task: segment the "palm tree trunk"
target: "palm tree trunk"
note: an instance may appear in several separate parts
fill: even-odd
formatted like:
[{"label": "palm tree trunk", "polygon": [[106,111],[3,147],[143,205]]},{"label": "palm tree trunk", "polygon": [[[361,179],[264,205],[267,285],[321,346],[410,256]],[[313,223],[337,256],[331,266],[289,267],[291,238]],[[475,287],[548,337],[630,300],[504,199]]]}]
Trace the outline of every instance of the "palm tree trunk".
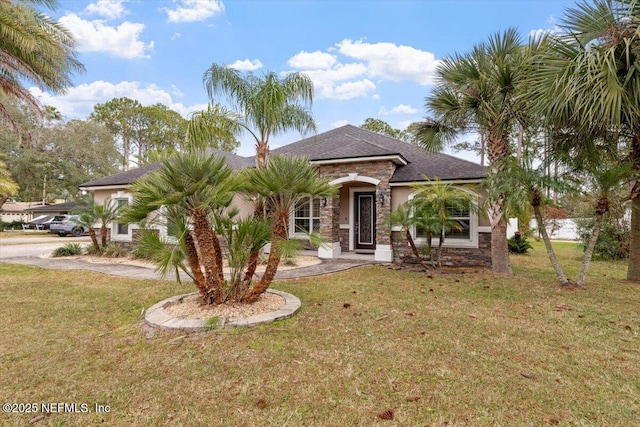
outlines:
[{"label": "palm tree trunk", "polygon": [[585,251],[583,260],[577,281],[576,285],[580,287],[584,287],[588,268],[590,263],[599,234],[601,230],[604,219],[604,213],[597,213],[595,222],[594,227]]},{"label": "palm tree trunk", "polygon": [[629,257],[627,275],[627,280],[640,282],[640,180],[636,180],[634,187],[634,191],[632,192],[631,205],[630,238]]},{"label": "palm tree trunk", "polygon": [[419,251],[416,246],[409,229],[405,229],[405,236],[415,256],[420,263],[423,264],[423,259]]},{"label": "palm tree trunk", "polygon": [[[507,238],[507,224],[504,218],[504,196],[500,195],[491,205],[487,210],[492,231],[491,240],[492,273],[502,275],[513,275],[510,265]],[[488,129],[488,143],[487,150],[489,161],[491,168],[490,173],[495,175],[503,171],[505,162],[510,154],[509,136],[506,130],[496,134],[496,130]]]},{"label": "palm tree trunk", "polygon": [[445,231],[441,230],[440,235],[437,252],[437,258],[438,268],[440,268],[442,267],[441,258],[442,247],[445,239],[444,232]]},{"label": "palm tree trunk", "polygon": [[[630,196],[631,204],[630,244],[627,276],[627,280],[640,282],[640,179],[636,179]],[[633,138],[631,151],[629,156],[635,173],[640,175],[640,135],[637,135]]]},{"label": "palm tree trunk", "polygon": [[258,264],[259,254],[260,251],[254,251],[250,256],[247,262],[247,269],[243,278],[243,281],[246,286],[250,283],[255,273]]},{"label": "palm tree trunk", "polygon": [[102,224],[101,227],[100,231],[101,237],[101,244],[103,248],[106,246],[107,242],[107,229],[106,224]]},{"label": "palm tree trunk", "polygon": [[93,244],[98,254],[101,255],[102,253],[102,249],[103,249],[99,244],[95,230],[93,228],[89,228],[89,234]]},{"label": "palm tree trunk", "polygon": [[547,232],[543,222],[542,215],[539,203],[532,203],[536,220],[538,224],[538,228],[542,238],[549,258],[555,272],[560,282],[560,284],[564,286],[569,285],[569,282],[560,265],[558,261],[552,246]]},{"label": "palm tree trunk", "polygon": [[205,302],[208,304],[218,304],[224,302],[225,295],[223,293],[222,284],[219,280],[219,274],[218,270],[223,267],[217,264],[216,259],[216,254],[213,233],[205,212],[201,210],[197,210],[193,212],[193,219],[195,240],[200,250],[200,257],[204,271],[205,282],[207,287],[207,291],[210,296]]},{"label": "palm tree trunk", "polygon": [[269,148],[268,144],[264,141],[260,141],[256,143],[256,168],[260,169],[265,167],[267,163],[269,154]]},{"label": "palm tree trunk", "polygon": [[279,241],[286,239],[286,222],[288,216],[288,212],[278,212],[272,235],[274,236],[265,271],[259,281],[253,288],[249,294],[242,302],[246,303],[250,303],[254,302],[267,290],[276,274],[281,257],[281,252],[277,246]]},{"label": "palm tree trunk", "polygon": [[[200,261],[199,260],[196,246],[193,237],[190,232],[187,231],[184,235],[184,241],[186,248],[187,255],[189,266],[193,276],[195,284],[204,301],[206,301],[211,297],[207,290],[206,281],[201,269]],[[206,302],[209,304],[212,302]]]}]

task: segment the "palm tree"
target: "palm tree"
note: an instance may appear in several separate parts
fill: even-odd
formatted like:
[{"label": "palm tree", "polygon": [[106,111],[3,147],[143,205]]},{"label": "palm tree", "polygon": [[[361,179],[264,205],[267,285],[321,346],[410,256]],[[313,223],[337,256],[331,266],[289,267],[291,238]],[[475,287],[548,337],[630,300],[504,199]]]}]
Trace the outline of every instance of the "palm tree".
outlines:
[{"label": "palm tree", "polygon": [[[79,216],[78,224],[89,229],[89,234],[95,249],[100,254],[103,252],[108,242],[108,225],[118,219],[119,215],[119,206],[109,198],[104,201],[102,205],[96,204],[92,202],[87,208],[80,211]],[[100,242],[98,242],[94,227],[96,223],[100,223]]]},{"label": "palm tree", "polygon": [[[562,23],[563,33],[548,36],[549,49],[543,50],[536,58],[534,72],[531,79],[531,98],[538,100],[540,110],[549,126],[557,128],[577,128],[581,133],[600,135],[605,131],[618,134],[617,140],[628,148],[626,159],[619,160],[629,163],[632,170],[632,183],[629,198],[631,202],[631,239],[627,278],[631,280],[640,281],[640,76],[637,71],[637,65],[640,60],[640,2],[625,0],[594,0],[589,3],[585,2],[567,11]],[[589,143],[593,139],[574,141],[572,149],[596,159],[603,154]]]},{"label": "palm tree", "polygon": [[[388,223],[392,226],[400,226],[411,249],[418,262],[424,265],[424,260],[415,242],[411,233],[412,230],[416,225],[418,217],[413,214],[413,209],[410,202],[404,202],[389,214]],[[429,253],[431,252],[429,247]]]},{"label": "palm tree", "polygon": [[[53,0],[18,0],[0,2],[0,91],[10,98],[21,101],[37,112],[42,112],[38,102],[24,86],[25,81],[45,90],[62,93],[71,85],[70,74],[84,71],[84,67],[76,58],[73,38],[65,28],[45,14],[35,10],[33,6],[43,6],[53,10],[57,3]],[[17,125],[4,105],[0,104],[0,115],[16,127]]]},{"label": "palm tree", "polygon": [[5,163],[0,159],[0,208],[2,207],[9,197],[17,193],[19,189],[18,185],[11,177],[9,172],[6,168]]},{"label": "palm tree", "polygon": [[241,182],[222,158],[214,155],[208,156],[196,151],[189,151],[179,153],[162,161],[162,167],[134,183],[132,189],[134,201],[121,217],[124,222],[144,222],[154,215],[161,215],[162,209],[168,209],[174,222],[184,223],[180,235],[189,264],[192,270],[192,277],[206,304],[220,304],[226,299],[222,249],[219,237],[213,225],[213,216],[229,206],[235,192],[240,189]]},{"label": "palm tree", "polygon": [[256,166],[263,169],[266,165],[269,154],[269,140],[272,135],[277,135],[292,130],[305,134],[316,130],[316,124],[309,110],[313,100],[313,83],[307,75],[298,73],[289,73],[282,80],[273,72],[269,72],[260,77],[250,73],[243,77],[239,71],[224,65],[214,64],[204,73],[203,81],[209,96],[213,103],[214,96],[225,95],[233,106],[240,117],[237,122],[243,128],[254,138],[256,146]]},{"label": "palm tree", "polygon": [[[454,231],[460,231],[464,228],[451,214],[458,211],[475,210],[474,198],[472,194],[461,189],[453,187],[453,184],[443,182],[438,179],[430,180],[425,176],[426,182],[411,185],[416,191],[412,204],[414,215],[418,219],[417,224],[427,228],[428,240],[432,240],[433,234],[438,235],[439,240],[436,255],[438,267],[442,266],[441,257],[442,249],[447,233]],[[431,242],[428,243],[429,253],[432,246]]]},{"label": "palm tree", "polygon": [[270,219],[273,225],[272,234],[272,244],[265,272],[246,299],[246,302],[253,302],[266,290],[275,276],[282,254],[282,247],[288,236],[287,227],[290,213],[301,200],[310,197],[329,197],[335,194],[337,189],[329,183],[328,178],[320,178],[317,168],[309,163],[308,158],[287,156],[271,156],[264,168],[247,169],[248,188],[262,197],[272,217]]},{"label": "palm tree", "polygon": [[[440,151],[445,143],[450,143],[461,133],[476,130],[486,139],[490,173],[496,174],[503,170],[506,159],[511,155],[510,136],[517,122],[526,123],[525,109],[521,107],[520,88],[525,76],[526,51],[515,28],[490,37],[488,41],[477,45],[467,55],[456,54],[444,59],[437,69],[435,89],[426,101],[427,108],[432,117],[417,127],[416,142],[428,150],[435,152]],[[507,226],[503,207],[505,200],[502,195],[497,195],[487,209],[492,231],[491,247],[493,272],[499,274],[511,274],[506,234]]]}]

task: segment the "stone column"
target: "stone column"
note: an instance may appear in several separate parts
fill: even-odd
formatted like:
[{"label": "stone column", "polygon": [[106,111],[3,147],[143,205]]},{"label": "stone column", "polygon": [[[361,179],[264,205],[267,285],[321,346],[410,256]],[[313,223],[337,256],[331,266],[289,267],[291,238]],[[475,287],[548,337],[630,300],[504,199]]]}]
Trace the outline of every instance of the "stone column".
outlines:
[{"label": "stone column", "polygon": [[327,259],[336,258],[341,254],[341,250],[339,232],[339,226],[340,202],[339,195],[321,200],[320,211],[320,233],[325,241],[318,249],[318,257]]},{"label": "stone column", "polygon": [[391,229],[387,221],[387,218],[391,210],[391,190],[389,185],[388,178],[385,177],[378,185],[376,189],[376,249],[374,255],[375,261],[386,262],[393,262],[393,253],[391,243]]}]

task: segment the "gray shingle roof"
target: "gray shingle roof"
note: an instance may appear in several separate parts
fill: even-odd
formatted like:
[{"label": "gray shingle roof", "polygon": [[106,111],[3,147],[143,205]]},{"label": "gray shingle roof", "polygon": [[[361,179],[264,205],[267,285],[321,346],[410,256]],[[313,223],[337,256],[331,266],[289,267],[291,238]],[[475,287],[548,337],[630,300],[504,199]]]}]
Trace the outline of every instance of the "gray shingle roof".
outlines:
[{"label": "gray shingle roof", "polygon": [[[156,162],[144,166],[126,171],[85,183],[81,184],[79,188],[88,187],[124,186],[132,183],[143,176],[160,168],[162,162]],[[235,170],[239,170],[246,167],[250,167],[254,165],[253,160],[239,156],[229,152],[215,149],[209,149],[213,153],[225,157],[226,163]]]},{"label": "gray shingle roof", "polygon": [[[454,180],[467,180],[484,178],[487,173],[485,166],[444,154],[430,154],[415,145],[350,125],[346,125],[273,150],[274,154],[292,155],[309,157],[311,161],[350,159],[366,157],[401,155],[409,164],[398,166],[390,182],[408,182],[424,180],[423,175],[431,179]],[[159,168],[162,163],[158,162],[86,183],[80,187],[93,187],[127,185],[146,174]],[[254,157],[246,158],[224,151],[211,149],[212,152],[225,157],[227,164],[236,170],[254,166]]]},{"label": "gray shingle roof", "polygon": [[486,176],[486,168],[475,163],[444,154],[430,154],[415,145],[350,125],[346,125],[273,150],[272,153],[306,156],[313,160],[341,159],[393,155],[401,155],[410,163],[397,168],[390,182],[401,182],[422,181],[424,174],[431,179],[438,178],[445,180],[465,180],[482,178]]},{"label": "gray shingle roof", "polygon": [[51,211],[67,212],[71,211],[79,207],[79,201],[70,201],[68,202],[35,207],[27,209],[27,210],[35,213],[40,212],[53,212]]}]

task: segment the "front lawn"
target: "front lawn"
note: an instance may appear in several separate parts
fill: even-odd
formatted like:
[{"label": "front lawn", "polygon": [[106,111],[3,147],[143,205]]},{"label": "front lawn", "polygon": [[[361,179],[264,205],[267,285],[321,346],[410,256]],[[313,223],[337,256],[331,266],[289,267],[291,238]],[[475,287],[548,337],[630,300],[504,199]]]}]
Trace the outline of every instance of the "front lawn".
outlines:
[{"label": "front lawn", "polygon": [[[150,331],[140,324],[142,310],[171,295],[193,291],[191,287],[166,281],[129,280],[85,272],[61,272],[0,263],[0,296],[3,306],[0,324],[0,395],[5,403],[87,403],[88,413],[54,413],[46,416],[35,425],[181,425],[242,426],[503,425],[635,425],[640,417],[640,284],[625,282],[625,264],[593,262],[586,291],[559,289],[540,243],[529,255],[511,257],[516,276],[498,279],[490,274],[437,275],[392,271],[376,265],[322,277],[275,283],[274,288],[293,293],[302,300],[302,310],[292,319],[253,329],[216,333],[188,334]],[[568,274],[575,279],[580,255],[573,244],[556,244]],[[24,425],[39,414],[1,414],[1,425]],[[95,404],[108,406],[109,412],[96,413]],[[394,420],[385,420],[377,416],[386,411]]]}]

